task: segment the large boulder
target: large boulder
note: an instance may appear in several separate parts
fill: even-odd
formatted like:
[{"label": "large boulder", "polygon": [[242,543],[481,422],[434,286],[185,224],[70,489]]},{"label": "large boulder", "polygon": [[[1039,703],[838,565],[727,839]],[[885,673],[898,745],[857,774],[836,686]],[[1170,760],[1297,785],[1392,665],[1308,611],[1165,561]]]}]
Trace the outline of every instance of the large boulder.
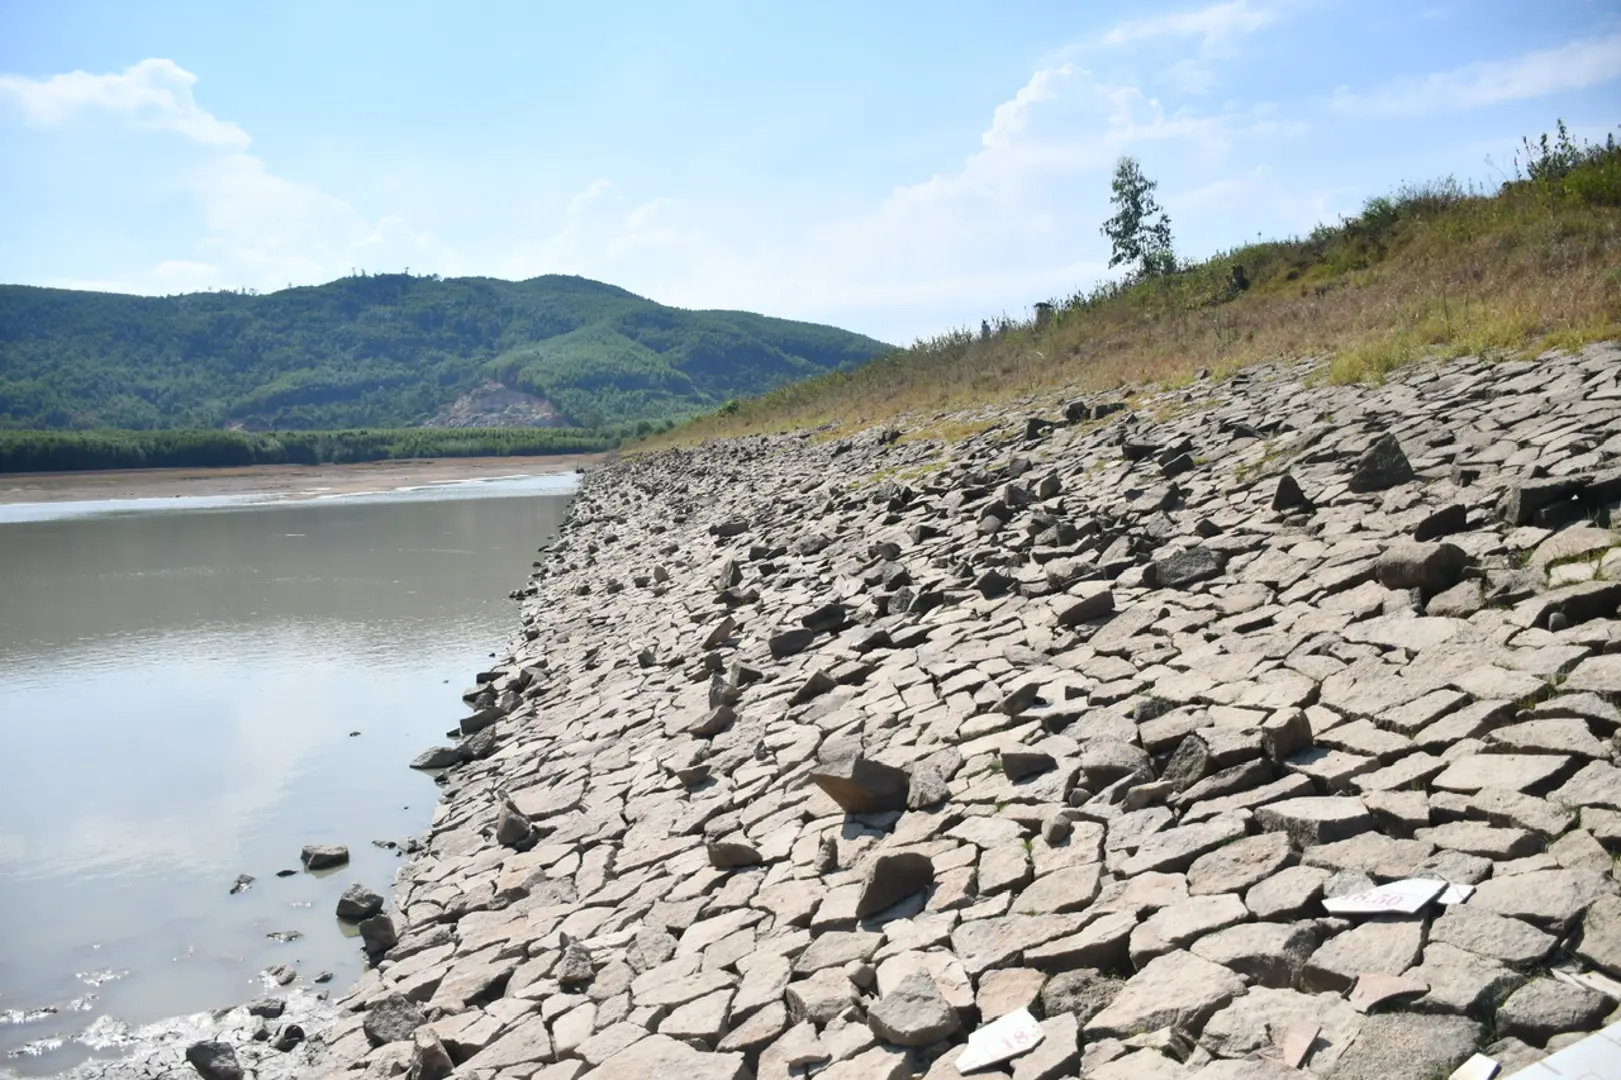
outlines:
[{"label": "large boulder", "polygon": [[1350,491],[1361,493],[1380,491],[1411,481],[1416,476],[1398,440],[1392,434],[1386,433],[1375,440],[1359,458],[1348,481]]},{"label": "large boulder", "polygon": [[960,1025],[957,1013],[946,1000],[929,974],[919,971],[907,976],[868,1010],[868,1023],[874,1034],[888,1042],[907,1047],[927,1046],[951,1034]]},{"label": "large boulder", "polygon": [[366,1010],[362,1019],[362,1030],[368,1041],[374,1046],[410,1039],[418,1027],[427,1022],[426,1015],[418,1004],[398,993],[393,993],[371,1003]]},{"label": "large boulder", "polygon": [[185,1052],[186,1059],[204,1080],[243,1080],[244,1071],[231,1045],[220,1041],[204,1041],[190,1045]]},{"label": "large boulder", "polygon": [[367,919],[380,913],[386,904],[383,896],[361,884],[355,882],[345,890],[337,903],[336,914],[341,919],[356,922]]},{"label": "large boulder", "polygon": [[909,780],[903,770],[866,757],[859,752],[844,752],[819,762],[810,772],[810,779],[848,813],[862,814],[906,810]]},{"label": "large boulder", "polygon": [[1387,588],[1397,590],[1419,589],[1425,597],[1437,595],[1458,584],[1469,560],[1462,549],[1450,543],[1427,543],[1411,540],[1399,540],[1384,551],[1377,561],[1375,571],[1380,583]]}]

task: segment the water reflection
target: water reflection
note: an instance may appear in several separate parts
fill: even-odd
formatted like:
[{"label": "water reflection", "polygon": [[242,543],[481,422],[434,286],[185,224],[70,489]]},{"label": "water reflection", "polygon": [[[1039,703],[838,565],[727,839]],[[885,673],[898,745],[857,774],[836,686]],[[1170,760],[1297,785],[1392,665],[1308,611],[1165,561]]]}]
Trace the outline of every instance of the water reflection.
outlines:
[{"label": "water reflection", "polygon": [[[429,820],[437,791],[404,765],[456,721],[461,690],[514,626],[515,606],[504,595],[523,580],[538,541],[557,530],[563,497],[478,498],[465,486],[461,498],[348,500],[191,512],[76,517],[0,525],[0,752],[11,767],[0,791],[0,909],[7,946],[0,950],[0,1015],[96,996],[91,1010],[0,1026],[0,1055],[48,1036],[70,1036],[104,1013],[135,1023],[238,1001],[256,993],[255,974],[270,963],[289,963],[307,976],[327,968],[340,986],[359,973],[359,955],[331,915],[337,896],[352,879],[386,887],[398,860],[370,841],[418,834]],[[353,864],[336,875],[276,877],[309,842],[347,843]],[[54,1054],[0,1061],[22,1073],[59,1071],[84,1054],[70,1042]],[[257,878],[248,892],[228,895],[239,872]],[[303,935],[285,944],[265,936],[286,929]],[[129,975],[95,985],[98,972]]]}]

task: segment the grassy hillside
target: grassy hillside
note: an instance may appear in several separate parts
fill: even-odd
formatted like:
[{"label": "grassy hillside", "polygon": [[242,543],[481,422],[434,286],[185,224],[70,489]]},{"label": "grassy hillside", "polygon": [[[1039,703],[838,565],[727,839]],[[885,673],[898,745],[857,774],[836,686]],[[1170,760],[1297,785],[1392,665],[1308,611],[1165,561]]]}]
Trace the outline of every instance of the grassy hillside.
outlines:
[{"label": "grassy hillside", "polygon": [[1004,321],[984,333],[965,330],[926,340],[858,369],[796,384],[683,425],[654,442],[693,442],[708,437],[829,425],[848,430],[909,413],[927,413],[1054,389],[1096,390],[1149,382],[1176,383],[1205,368],[1218,373],[1268,359],[1321,356],[1324,376],[1341,382],[1374,379],[1416,358],[1474,353],[1538,351],[1621,336],[1621,149],[1612,139],[1602,146],[1576,146],[1561,134],[1524,147],[1517,178],[1493,193],[1464,190],[1451,180],[1399,188],[1393,195],[1369,200],[1361,214],[1301,238],[1247,245],[1162,275],[1104,285],[1089,293],[1056,300],[1047,324]]},{"label": "grassy hillside", "polygon": [[829,327],[726,311],[689,311],[665,307],[615,287],[581,278],[550,276],[518,282],[484,278],[445,279],[396,275],[361,276],[268,294],[216,293],[148,297],[0,285],[0,429],[157,429],[245,427],[251,430],[418,426],[458,396],[490,380],[549,399],[574,427],[592,428],[691,415],[799,379],[862,363],[887,348],[875,340]]}]

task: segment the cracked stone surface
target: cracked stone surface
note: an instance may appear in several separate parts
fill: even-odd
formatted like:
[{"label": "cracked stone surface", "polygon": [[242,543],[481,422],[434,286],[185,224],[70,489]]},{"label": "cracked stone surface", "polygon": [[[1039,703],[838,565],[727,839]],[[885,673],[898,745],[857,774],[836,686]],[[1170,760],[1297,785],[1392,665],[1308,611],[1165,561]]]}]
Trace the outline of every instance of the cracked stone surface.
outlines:
[{"label": "cracked stone surface", "polygon": [[[513,638],[465,697],[478,727],[443,752],[442,801],[420,851],[402,865],[372,966],[294,1054],[224,1035],[259,1080],[388,1076],[454,1065],[481,1080],[640,1077],[947,1077],[973,1029],[1016,1007],[1039,1005],[1044,1046],[986,1076],[1272,1076],[1281,1038],[1315,1024],[1304,1067],[1323,1080],[1448,1074],[1487,1032],[1521,1063],[1608,1016],[1550,969],[1621,974],[1621,770],[1613,696],[1621,693],[1621,556],[1606,522],[1621,500],[1621,349],[1604,344],[1534,360],[1461,359],[1400,369],[1380,386],[1332,386],[1304,362],[1270,364],[1180,388],[1034,397],[870,430],[764,436],[624,457],[587,473],[557,541],[517,591]],[[1329,918],[1320,901],[1416,874],[1477,886],[1465,901],[1403,916]],[[1348,996],[1369,975],[1402,976],[1400,1000],[1358,1014]],[[183,1066],[183,1047],[152,1048],[149,1073]]]}]

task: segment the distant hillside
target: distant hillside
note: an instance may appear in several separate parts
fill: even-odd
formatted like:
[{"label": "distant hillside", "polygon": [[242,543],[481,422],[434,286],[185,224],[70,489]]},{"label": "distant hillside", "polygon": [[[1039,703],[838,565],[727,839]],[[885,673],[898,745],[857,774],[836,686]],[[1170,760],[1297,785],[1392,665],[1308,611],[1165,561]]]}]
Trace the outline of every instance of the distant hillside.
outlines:
[{"label": "distant hillside", "polygon": [[881,342],[834,328],[731,311],[690,311],[666,307],[619,288],[577,277],[547,276],[516,282],[485,278],[441,279],[400,274],[353,277],[269,294],[213,293],[152,297],[0,285],[0,429],[176,428],[317,429],[513,423],[591,428],[692,415],[811,376],[861,364],[888,348]]}]

